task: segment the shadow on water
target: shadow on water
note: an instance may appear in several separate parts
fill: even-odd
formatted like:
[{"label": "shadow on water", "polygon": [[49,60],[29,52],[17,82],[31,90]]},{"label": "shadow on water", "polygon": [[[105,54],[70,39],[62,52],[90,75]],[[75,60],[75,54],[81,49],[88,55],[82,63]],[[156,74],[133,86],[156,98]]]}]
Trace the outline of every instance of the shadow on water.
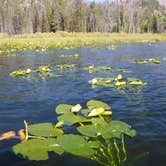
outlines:
[{"label": "shadow on water", "polygon": [[[20,56],[0,56],[0,133],[12,130],[17,130],[23,127],[23,120],[25,119],[30,123],[46,122],[50,121],[56,123],[55,106],[61,103],[74,104],[80,103],[84,106],[87,101],[91,99],[99,99],[111,105],[113,113],[113,119],[123,120],[133,126],[137,131],[137,138],[127,141],[128,153],[129,159],[125,166],[164,166],[166,162],[165,160],[166,152],[164,148],[166,145],[166,111],[165,113],[166,105],[166,74],[165,72],[166,68],[165,53],[166,43],[145,45],[121,45],[114,51],[102,49],[98,50],[91,48],[83,48],[75,50],[58,51],[52,50],[48,53],[39,54],[34,51],[27,51],[19,52]],[[122,73],[125,77],[136,77],[149,84],[141,89],[133,89],[117,90],[107,87],[100,87],[93,89],[87,82],[94,77],[108,77],[117,75],[119,72],[88,73],[84,68],[93,64],[97,65],[112,66],[113,71],[120,68],[131,71],[131,73]],[[96,163],[82,159],[75,158],[71,156],[56,157],[55,161],[52,157],[49,161],[37,162],[31,162],[26,160],[22,160],[11,153],[11,147],[18,142],[14,140],[0,142],[0,162],[4,165],[12,165],[16,166],[27,165],[63,165],[61,166],[79,165],[96,166]],[[46,65],[50,64],[54,66],[60,64],[76,64],[77,69],[70,71],[61,72],[62,76],[54,78],[36,78],[21,79],[9,77],[9,73],[15,70],[27,68],[36,68],[42,65]],[[151,58],[156,57],[162,60],[160,65],[149,64],[145,65],[134,64],[130,60],[132,59]],[[76,53],[80,55],[77,59],[69,57],[65,58],[59,57],[60,54],[74,54]]]}]

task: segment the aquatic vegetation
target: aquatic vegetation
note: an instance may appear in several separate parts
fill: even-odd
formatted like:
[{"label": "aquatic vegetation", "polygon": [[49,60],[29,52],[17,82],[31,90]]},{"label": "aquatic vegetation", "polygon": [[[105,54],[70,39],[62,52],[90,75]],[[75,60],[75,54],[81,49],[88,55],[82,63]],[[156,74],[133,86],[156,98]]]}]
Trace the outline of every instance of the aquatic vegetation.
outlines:
[{"label": "aquatic vegetation", "polygon": [[10,73],[10,76],[15,77],[20,77],[25,78],[30,76],[33,77],[54,77],[61,76],[55,73],[52,73],[53,69],[50,65],[46,65],[48,66],[40,66],[36,69],[30,69],[30,68],[22,70],[17,70]]},{"label": "aquatic vegetation", "polygon": [[[107,104],[101,101],[95,100],[91,100],[87,102],[87,108],[85,109],[79,104],[75,105],[61,104],[57,106],[55,111],[58,116],[58,122],[54,124],[48,122],[46,123],[40,123],[28,125],[26,121],[24,121],[25,129],[19,130],[22,132],[18,138],[23,142],[14,145],[12,149],[15,154],[27,159],[32,160],[45,160],[49,159],[48,153],[51,152],[55,154],[61,155],[65,153],[68,153],[72,155],[85,158],[96,161],[99,164],[104,166],[108,165],[115,166],[122,166],[125,162],[127,158],[127,151],[125,147],[125,136],[134,137],[136,134],[136,132],[131,126],[124,122],[116,120],[112,120],[112,114],[111,107]],[[0,137],[0,140],[15,138],[16,134],[12,131],[4,134]],[[71,133],[65,133],[64,127],[67,126],[73,128],[77,131],[75,134]]]},{"label": "aquatic vegetation", "polygon": [[[4,52],[12,50],[36,50],[40,52],[41,51],[46,52],[44,51],[51,48],[58,49],[63,49],[65,50],[77,48],[91,46],[102,44],[131,43],[141,43],[146,40],[147,41],[151,43],[161,42],[162,41],[166,41],[166,35],[162,34],[134,34],[136,35],[121,33],[118,34],[114,33],[115,34],[109,33],[70,33],[66,32],[65,36],[59,35],[58,32],[56,33],[39,33],[26,35],[24,34],[22,35],[6,36],[2,38],[1,36],[0,41],[0,48],[1,52]],[[5,53],[0,53],[1,54],[3,55]]]},{"label": "aquatic vegetation", "polygon": [[125,69],[118,69],[115,71],[123,73],[130,73],[132,72]]},{"label": "aquatic vegetation", "polygon": [[95,88],[99,86],[110,87],[119,88],[123,86],[143,86],[147,84],[147,83],[141,81],[140,79],[136,78],[131,78],[123,79],[123,77],[120,73],[117,77],[113,78],[104,78],[100,77],[94,78],[93,79],[88,81],[91,85],[92,83],[92,87]]},{"label": "aquatic vegetation", "polygon": [[138,64],[148,64],[148,61],[147,60],[143,60],[135,59],[136,60],[132,60]]},{"label": "aquatic vegetation", "polygon": [[45,72],[50,72],[51,70],[51,66],[49,65],[45,66],[40,66],[36,71],[36,72],[47,73]]},{"label": "aquatic vegetation", "polygon": [[127,82],[129,85],[138,86],[142,86],[148,84],[146,83],[141,81],[140,79],[136,78],[127,78]]},{"label": "aquatic vegetation", "polygon": [[104,50],[102,49],[106,50],[110,50],[114,51],[118,46],[113,44],[111,45],[106,44],[108,45],[106,45],[100,44],[98,45],[94,45],[93,47],[98,50],[102,50],[100,49]]},{"label": "aquatic vegetation", "polygon": [[150,58],[149,61],[155,64],[160,64],[160,60],[155,58]]},{"label": "aquatic vegetation", "polygon": [[118,47],[114,45],[110,45],[105,48],[108,50],[114,50]]},{"label": "aquatic vegetation", "polygon": [[57,65],[58,69],[61,70],[72,70],[76,67],[75,66],[74,64],[59,64],[61,65]]},{"label": "aquatic vegetation", "polygon": [[137,59],[132,60],[138,64],[148,64],[150,62],[154,64],[160,64],[160,60],[155,58],[151,58],[143,60]]},{"label": "aquatic vegetation", "polygon": [[99,66],[91,65],[86,68],[84,69],[87,70],[89,71],[89,73],[102,72],[110,71],[113,69],[109,66]]},{"label": "aquatic vegetation", "polygon": [[25,69],[27,70],[17,70],[10,73],[11,76],[15,77],[24,76],[32,73],[34,72],[30,69]]},{"label": "aquatic vegetation", "polygon": [[63,54],[59,55],[59,57],[64,58],[73,58],[78,59],[79,58],[79,54]]}]

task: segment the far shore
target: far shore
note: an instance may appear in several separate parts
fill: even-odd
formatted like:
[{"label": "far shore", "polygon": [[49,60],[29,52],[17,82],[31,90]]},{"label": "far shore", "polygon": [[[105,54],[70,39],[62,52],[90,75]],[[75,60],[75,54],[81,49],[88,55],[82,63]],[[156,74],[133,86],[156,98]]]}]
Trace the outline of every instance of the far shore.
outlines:
[{"label": "far shore", "polygon": [[12,50],[12,51],[23,50],[45,49],[52,49],[50,48],[59,49],[71,49],[91,46],[99,44],[110,44],[131,43],[151,43],[162,42],[166,42],[166,34],[154,34],[150,33],[142,34],[137,34],[115,33],[71,33],[59,31],[56,33],[42,33],[28,34],[14,35],[0,34],[0,53],[7,50],[9,51]]}]

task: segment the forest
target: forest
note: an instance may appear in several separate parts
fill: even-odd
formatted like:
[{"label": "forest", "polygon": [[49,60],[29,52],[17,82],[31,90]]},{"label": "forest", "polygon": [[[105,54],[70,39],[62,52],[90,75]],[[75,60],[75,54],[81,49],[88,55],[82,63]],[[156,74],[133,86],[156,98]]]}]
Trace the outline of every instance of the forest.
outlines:
[{"label": "forest", "polygon": [[111,32],[140,33],[166,33],[166,5],[163,0],[107,0],[102,2],[98,2],[85,0],[0,0],[0,33],[15,34],[20,34],[42,32],[54,32],[58,31],[77,32],[102,32],[107,33]]}]

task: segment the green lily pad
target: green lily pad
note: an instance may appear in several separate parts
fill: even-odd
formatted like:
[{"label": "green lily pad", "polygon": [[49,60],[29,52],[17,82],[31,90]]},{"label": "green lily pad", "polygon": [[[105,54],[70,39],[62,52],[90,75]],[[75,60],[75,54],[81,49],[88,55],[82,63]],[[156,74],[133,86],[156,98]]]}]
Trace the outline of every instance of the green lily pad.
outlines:
[{"label": "green lily pad", "polygon": [[155,64],[160,64],[160,60],[153,58],[152,58],[148,60]]},{"label": "green lily pad", "polygon": [[104,122],[106,121],[100,121],[100,123],[94,123],[91,125],[89,125],[77,127],[77,129],[80,133],[89,137],[97,137],[99,135],[106,139],[115,138],[120,138],[122,133],[132,137],[135,136],[136,133],[135,130],[131,129],[131,126],[123,122],[119,121],[112,121],[109,123]]},{"label": "green lily pad", "polygon": [[94,138],[100,135],[104,138],[107,139],[111,138],[113,137],[113,133],[112,132],[108,130],[108,124],[102,123],[98,124],[95,124],[83,126],[77,127],[77,130],[82,134],[89,137],[94,137]]},{"label": "green lily pad", "polygon": [[88,115],[88,117],[92,117],[97,116],[103,113],[104,112],[104,108],[102,107],[98,107],[100,108],[96,108],[92,109],[92,110]]},{"label": "green lily pad", "polygon": [[96,142],[95,144],[89,143],[84,139],[85,138],[79,135],[67,134],[69,135],[63,135],[58,137],[57,139],[57,143],[63,147],[64,151],[65,151],[76,156],[85,157],[90,157],[96,153],[96,150],[92,149],[95,147],[98,147],[98,145]]},{"label": "green lily pad", "polygon": [[111,108],[109,105],[101,101],[95,100],[91,100],[87,102],[87,107],[91,110],[96,108],[100,108],[101,107],[105,109],[103,110],[110,110]]},{"label": "green lily pad", "polygon": [[144,60],[136,59],[132,61],[136,62],[138,64],[148,64],[148,61]]},{"label": "green lily pad", "polygon": [[37,160],[35,161],[43,160],[47,160],[49,158],[48,153],[49,152],[54,152],[60,155],[63,154],[64,150],[63,149],[60,145],[57,144],[56,139],[47,139],[43,140],[39,139],[34,139],[30,140],[27,141],[23,142],[22,142],[12,147],[13,152],[17,155],[21,155],[24,158],[26,158],[30,160]]},{"label": "green lily pad", "polygon": [[29,134],[36,136],[50,137],[55,136],[61,135],[63,134],[63,130],[61,129],[56,128],[50,123],[40,123],[36,124],[30,125],[29,124],[28,129]]},{"label": "green lily pad", "polygon": [[92,110],[86,109],[82,109],[81,112],[84,116],[87,116],[91,111]]},{"label": "green lily pad", "polygon": [[120,133],[121,134],[122,133],[132,137],[136,135],[136,134],[135,130],[131,129],[131,126],[124,122],[116,120],[114,120],[110,122],[109,123],[110,130],[114,131],[114,133]]},{"label": "green lily pad", "polygon": [[56,113],[59,114],[63,114],[71,111],[71,110],[73,106],[74,105],[63,104],[59,104],[56,108]]},{"label": "green lily pad", "polygon": [[101,115],[107,116],[111,116],[112,115],[112,111],[103,111],[105,112],[101,113]]},{"label": "green lily pad", "polygon": [[67,113],[66,113],[58,117],[58,120],[61,121],[63,120],[65,125],[70,125],[68,126],[78,123],[87,121],[89,120],[79,115],[77,115],[71,112]]}]

